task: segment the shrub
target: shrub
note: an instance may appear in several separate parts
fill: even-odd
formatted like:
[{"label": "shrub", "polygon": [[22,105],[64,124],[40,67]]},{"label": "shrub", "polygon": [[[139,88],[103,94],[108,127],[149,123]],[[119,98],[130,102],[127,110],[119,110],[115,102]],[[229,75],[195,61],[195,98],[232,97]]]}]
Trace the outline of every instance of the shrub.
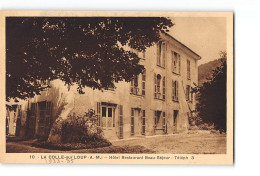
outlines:
[{"label": "shrub", "polygon": [[90,109],[85,115],[81,116],[75,114],[71,115],[65,120],[62,122],[61,131],[61,137],[62,143],[80,143],[85,144],[91,142],[95,142],[104,141],[103,132],[101,128],[97,126],[97,119],[94,110]]},{"label": "shrub", "polygon": [[61,143],[54,143],[44,140],[39,140],[31,145],[33,145],[33,146],[51,149],[58,150],[66,150],[85,149],[110,146],[111,144],[108,140],[104,138],[102,128],[98,127],[97,124],[97,118],[94,110],[90,109],[86,114],[82,116],[74,114],[68,116],[68,118],[61,122],[61,125],[56,129],[54,130],[58,131],[61,136]]},{"label": "shrub", "polygon": [[196,112],[192,112],[191,115],[190,114],[188,118],[190,126],[197,126],[203,123],[202,118],[199,117]]},{"label": "shrub", "polygon": [[197,127],[201,130],[213,130],[214,128],[214,124],[211,125],[207,123],[203,123],[201,124]]}]

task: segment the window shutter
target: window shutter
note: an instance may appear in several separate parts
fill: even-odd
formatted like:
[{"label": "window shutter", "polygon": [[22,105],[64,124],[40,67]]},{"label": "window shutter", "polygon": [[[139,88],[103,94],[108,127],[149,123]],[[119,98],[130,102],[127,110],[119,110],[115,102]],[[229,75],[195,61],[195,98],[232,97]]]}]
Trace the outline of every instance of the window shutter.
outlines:
[{"label": "window shutter", "polygon": [[162,44],[162,66],[165,67],[165,63],[166,53],[166,44],[164,41]]},{"label": "window shutter", "polygon": [[102,122],[101,124],[101,103],[99,102],[97,102],[97,108],[96,112],[97,116],[97,125],[100,126],[101,126]]},{"label": "window shutter", "polygon": [[156,128],[157,124],[157,111],[154,111],[154,128]]},{"label": "window shutter", "polygon": [[174,85],[174,81],[172,79],[172,99],[174,102],[175,92]]},{"label": "window shutter", "polygon": [[119,113],[119,126],[118,124],[119,128],[119,138],[122,139],[123,137],[123,106],[121,105],[118,106],[119,111],[118,115]]},{"label": "window shutter", "polygon": [[179,95],[178,87],[179,89],[178,81],[175,81],[176,83],[175,87],[176,91],[175,89],[176,93],[176,99],[178,102],[178,93]]},{"label": "window shutter", "polygon": [[157,65],[160,65],[160,61],[161,57],[160,59],[161,55],[161,43],[159,40],[159,43],[157,45]]},{"label": "window shutter", "polygon": [[165,131],[166,128],[166,125],[165,112],[163,112],[163,122],[162,127]]},{"label": "window shutter", "polygon": [[115,108],[113,108],[113,115],[112,113],[113,117],[112,116],[113,119],[113,127],[115,127]]},{"label": "window shutter", "polygon": [[142,113],[142,135],[145,135],[145,110],[143,110]]},{"label": "window shutter", "polygon": [[134,110],[135,109],[131,108],[131,135],[134,135]]},{"label": "window shutter", "polygon": [[145,88],[146,74],[146,70],[144,70],[144,72],[142,74],[142,95],[145,95]]},{"label": "window shutter", "polygon": [[154,75],[154,98],[157,98],[157,78],[155,72]]},{"label": "window shutter", "polygon": [[179,54],[178,57],[179,68],[178,72],[179,70],[179,74],[181,74],[181,59]]},{"label": "window shutter", "polygon": [[171,51],[171,59],[172,65],[171,63],[172,67],[172,69],[171,67],[173,73],[174,71],[174,53],[175,52]]},{"label": "window shutter", "polygon": [[190,62],[191,61],[187,60],[187,79],[190,79]]},{"label": "window shutter", "polygon": [[163,77],[163,100],[165,100],[166,89],[165,86],[166,82],[165,84],[165,77]]}]

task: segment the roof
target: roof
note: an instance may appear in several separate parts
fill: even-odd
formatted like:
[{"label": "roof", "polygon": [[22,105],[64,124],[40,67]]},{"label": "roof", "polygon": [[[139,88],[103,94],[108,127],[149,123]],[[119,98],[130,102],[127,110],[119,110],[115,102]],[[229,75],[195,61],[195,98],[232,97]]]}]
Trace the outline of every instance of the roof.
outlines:
[{"label": "roof", "polygon": [[164,34],[177,42],[190,51],[198,57],[199,57],[200,60],[201,58],[202,57],[188,47],[179,41],[169,34],[165,32],[163,32]]}]

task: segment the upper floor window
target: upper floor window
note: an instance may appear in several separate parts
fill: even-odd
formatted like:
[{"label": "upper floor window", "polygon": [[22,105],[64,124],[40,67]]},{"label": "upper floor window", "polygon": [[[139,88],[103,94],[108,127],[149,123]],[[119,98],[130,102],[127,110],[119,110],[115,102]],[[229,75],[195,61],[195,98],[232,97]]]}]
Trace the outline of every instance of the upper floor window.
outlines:
[{"label": "upper floor window", "polygon": [[135,76],[134,77],[131,81],[131,87],[130,91],[132,94],[136,94],[137,95],[139,91],[138,84],[138,76],[137,75]]},{"label": "upper floor window", "polygon": [[179,74],[180,74],[180,55],[177,53],[173,51],[172,52],[172,72]]},{"label": "upper floor window", "polygon": [[[162,78],[160,74],[154,74],[154,98],[157,99],[163,99],[164,101],[165,97],[165,77]],[[161,90],[162,88],[162,92]]]},{"label": "upper floor window", "polygon": [[178,101],[178,82],[173,80],[172,81],[172,100],[174,101]]},{"label": "upper floor window", "polygon": [[106,89],[105,87],[105,90],[109,90],[114,91],[115,89],[115,87],[111,84],[110,83]]},{"label": "upper floor window", "polygon": [[190,71],[190,62],[191,61],[187,60],[187,79],[190,79],[191,74]]},{"label": "upper floor window", "polygon": [[144,70],[142,74],[142,95],[145,95],[145,88],[146,74],[146,70]]},{"label": "upper floor window", "polygon": [[166,49],[166,43],[162,41],[159,41],[158,45],[157,43],[157,65],[164,68],[165,66]]},{"label": "upper floor window", "polygon": [[188,101],[192,100],[190,98],[191,91],[191,89],[190,85],[187,85],[186,88],[186,100]]},{"label": "upper floor window", "polygon": [[131,85],[130,92],[131,94],[140,95],[145,95],[145,86],[146,76],[146,72],[145,69],[141,75],[138,75],[134,76],[134,77],[131,81]]}]

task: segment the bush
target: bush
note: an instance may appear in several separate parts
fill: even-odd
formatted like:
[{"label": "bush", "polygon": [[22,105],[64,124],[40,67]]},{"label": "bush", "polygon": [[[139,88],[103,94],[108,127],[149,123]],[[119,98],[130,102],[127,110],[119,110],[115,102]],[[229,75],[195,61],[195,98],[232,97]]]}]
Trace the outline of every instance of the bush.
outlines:
[{"label": "bush", "polygon": [[69,116],[67,119],[62,122],[61,137],[62,143],[79,143],[86,144],[90,142],[96,142],[103,141],[105,140],[103,134],[102,128],[98,127],[97,124],[97,119],[95,115],[94,114],[94,110],[90,110],[83,116],[79,116],[74,114]]},{"label": "bush", "polygon": [[203,123],[202,118],[199,117],[196,112],[192,112],[191,115],[190,114],[188,118],[190,126],[197,126]]},{"label": "bush", "polygon": [[197,127],[201,130],[213,130],[214,129],[214,125],[213,124],[211,125],[207,123],[203,123],[201,124]]},{"label": "bush", "polygon": [[104,138],[104,136],[102,128],[98,127],[97,124],[97,118],[94,110],[90,109],[85,115],[81,116],[75,114],[69,116],[66,120],[62,121],[60,126],[59,127],[59,128],[55,130],[58,131],[61,136],[61,142],[59,143],[52,143],[45,140],[44,141],[40,141],[40,140],[34,143],[33,146],[51,149],[62,150],[86,149],[91,148],[104,147],[112,145],[111,144],[108,140]]}]

